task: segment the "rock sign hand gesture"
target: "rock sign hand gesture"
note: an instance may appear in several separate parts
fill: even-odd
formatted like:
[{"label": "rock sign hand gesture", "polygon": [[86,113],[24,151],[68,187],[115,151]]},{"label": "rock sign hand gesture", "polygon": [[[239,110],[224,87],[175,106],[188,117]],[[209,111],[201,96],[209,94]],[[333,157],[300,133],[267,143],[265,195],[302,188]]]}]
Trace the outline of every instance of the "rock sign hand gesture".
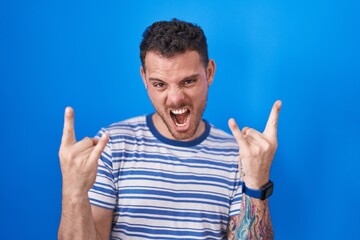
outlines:
[{"label": "rock sign hand gesture", "polygon": [[69,196],[80,197],[87,196],[87,193],[94,183],[96,178],[98,164],[98,160],[108,141],[108,136],[105,132],[99,140],[87,137],[86,137],[80,141],[76,142],[74,126],[74,111],[70,106],[65,109],[63,134],[59,151],[60,164],[63,178],[63,193]]},{"label": "rock sign hand gesture", "polygon": [[239,146],[239,170],[247,187],[254,189],[259,189],[269,181],[270,169],[271,165],[277,146],[277,127],[279,114],[282,103],[279,99],[274,104],[271,111],[264,131],[261,133],[254,129],[246,127],[240,130],[234,119],[230,119],[228,123],[231,130]]}]

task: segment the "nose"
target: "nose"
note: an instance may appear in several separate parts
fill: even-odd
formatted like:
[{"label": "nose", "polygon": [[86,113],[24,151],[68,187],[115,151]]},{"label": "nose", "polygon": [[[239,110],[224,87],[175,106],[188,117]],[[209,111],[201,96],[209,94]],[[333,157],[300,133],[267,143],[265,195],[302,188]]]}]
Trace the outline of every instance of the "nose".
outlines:
[{"label": "nose", "polygon": [[169,89],[167,99],[167,105],[178,105],[178,104],[183,102],[185,98],[185,94],[183,89],[177,87],[175,88]]}]

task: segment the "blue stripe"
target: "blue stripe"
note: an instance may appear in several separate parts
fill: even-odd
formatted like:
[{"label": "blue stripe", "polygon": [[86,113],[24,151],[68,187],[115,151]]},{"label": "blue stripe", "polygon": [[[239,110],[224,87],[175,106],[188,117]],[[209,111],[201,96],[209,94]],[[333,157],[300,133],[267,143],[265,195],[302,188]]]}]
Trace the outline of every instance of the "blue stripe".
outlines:
[{"label": "blue stripe", "polygon": [[[89,190],[90,193],[94,193],[98,195],[105,196],[103,197],[109,198],[114,200],[114,202],[116,201],[116,197],[114,197],[114,195],[105,194],[105,193],[99,191],[95,191],[95,189],[93,188]],[[113,205],[113,203],[109,204],[111,205]],[[106,203],[108,204],[110,203]]]},{"label": "blue stripe", "polygon": [[147,177],[127,177],[126,179],[122,179],[121,177],[120,181],[129,180],[147,181],[152,182],[156,182],[169,183],[178,185],[182,185],[185,187],[186,187],[185,185],[204,186],[217,187],[232,191],[233,189],[234,191],[234,186],[227,186],[227,187],[223,185],[211,183],[194,181],[181,181],[183,182],[169,180],[159,179],[154,179],[150,177],[146,178]]},{"label": "blue stripe", "polygon": [[177,199],[180,203],[182,200],[180,199],[185,198],[203,199],[218,201],[220,202],[229,203],[229,199],[222,197],[215,196],[207,194],[187,193],[177,193],[166,191],[155,190],[139,189],[134,189],[128,190],[123,188],[120,192],[121,197],[122,196],[126,196],[124,195],[129,194],[130,196],[133,194],[140,194],[145,196],[149,195],[162,196],[171,197]]},{"label": "blue stripe", "polygon": [[[132,236],[133,237],[145,238],[143,234],[127,233],[123,230],[114,230],[114,232],[121,233],[129,237],[130,240]],[[166,238],[159,236],[146,236],[146,239],[166,240],[169,240],[169,237],[164,237]],[[204,236],[206,240],[219,240],[219,237],[212,237]],[[184,237],[182,237],[181,240],[190,240],[194,239],[195,240],[194,238]],[[118,240],[125,240],[122,238],[115,238]],[[178,239],[177,237],[176,239]],[[196,239],[198,239],[197,237]],[[223,237],[222,239],[224,239]]]},{"label": "blue stripe", "polygon": [[[227,221],[228,217],[223,215],[215,214],[198,213],[186,211],[187,212],[175,211],[166,210],[152,209],[147,209],[137,208],[139,209],[131,208],[121,208],[119,212],[120,216],[124,213],[128,213],[147,215],[153,216],[156,218],[159,216],[165,216],[174,217],[180,219],[188,218],[199,219],[203,219],[205,218],[209,220],[216,220]],[[176,221],[176,218],[172,220]]]},{"label": "blue stripe", "polygon": [[[136,226],[140,226],[148,228],[154,228],[154,225],[144,224],[129,224],[128,222],[124,221],[119,221],[119,224],[127,225],[127,226],[131,225]],[[191,231],[195,230],[199,230],[198,228],[194,228],[190,227],[183,230]],[[207,227],[203,228],[201,229],[203,230],[216,232],[212,229]],[[158,229],[168,229],[168,227],[158,226],[155,227]]]},{"label": "blue stripe", "polygon": [[133,153],[126,152],[121,154],[113,153],[114,161],[115,162],[118,160],[116,159],[119,155],[126,159],[121,160],[125,160],[129,158],[142,159],[153,159],[160,160],[158,159],[164,160],[190,164],[196,164],[211,165],[219,167],[220,166],[230,169],[233,168],[238,168],[237,161],[233,163],[228,163],[220,161],[220,159],[216,161],[214,160],[199,160],[186,158],[182,158],[171,156],[165,156],[160,154],[156,154],[142,153],[143,154],[137,153],[137,152]]},{"label": "blue stripe", "polygon": [[114,129],[118,128],[123,129],[129,129],[131,130],[138,127],[143,127],[147,129],[147,124],[144,122],[134,122],[129,121],[125,122],[121,122],[115,123],[109,126],[109,129]]},{"label": "blue stripe", "polygon": [[[183,209],[172,207],[174,208],[170,207],[166,206],[167,207],[149,205],[139,205],[129,204],[131,205],[122,204],[121,206],[125,208],[148,208],[165,210],[178,211],[180,210],[184,211],[199,212],[210,214],[219,214],[219,211],[212,211],[200,209],[188,208],[181,208]],[[224,216],[227,216],[227,214],[223,213]],[[178,205],[173,205],[176,206]]]},{"label": "blue stripe", "polygon": [[114,205],[112,205],[106,202],[98,200],[99,199],[90,198],[90,203],[93,205],[104,208],[111,210],[114,210]]},{"label": "blue stripe", "polygon": [[222,142],[232,142],[236,144],[236,140],[235,139],[232,135],[216,136],[214,134],[210,134],[207,140],[212,141],[217,143]]},{"label": "blue stripe", "polygon": [[104,163],[106,165],[110,167],[111,169],[112,167],[112,161],[110,159],[113,157],[109,155],[104,151],[100,158]]},{"label": "blue stripe", "polygon": [[[171,230],[161,229],[160,230],[152,228],[147,228],[138,226],[134,227],[123,224],[118,224],[114,230],[120,229],[125,232],[123,233],[129,236],[131,236],[128,234],[132,232],[134,233],[138,233],[136,234],[142,233],[154,235],[158,237],[161,237],[161,235],[171,235],[175,236],[194,237],[209,236],[213,237],[220,238],[220,233],[218,233],[211,231],[203,231],[199,232],[193,231],[175,230]],[[145,237],[144,236],[140,234],[139,236]]]},{"label": "blue stripe", "polygon": [[[217,192],[211,191],[205,191],[197,190],[199,189],[193,190],[189,189],[183,190],[176,189],[176,192],[180,193],[184,192],[185,193],[193,193],[191,192],[197,193],[208,194],[220,196],[228,198],[228,194],[226,194],[216,191]],[[137,185],[136,187],[132,186],[127,187],[121,186],[119,187],[119,191],[121,191],[125,189],[153,189],[167,191],[174,191],[174,189],[158,187],[156,186],[153,187],[149,186],[145,186]]]},{"label": "blue stripe", "polygon": [[132,196],[124,196],[120,194],[118,198],[119,199],[129,199],[134,200],[132,199],[149,200],[154,200],[166,202],[181,203],[192,203],[197,204],[195,203],[201,204],[205,204],[209,206],[213,206],[227,208],[229,207],[229,204],[225,204],[209,202],[196,200],[193,199],[189,200],[172,199],[156,197],[152,197],[138,196],[140,197]]},{"label": "blue stripe", "polygon": [[108,184],[106,184],[99,182],[95,182],[94,185],[102,186],[107,188],[111,188],[113,192],[111,193],[116,193],[117,191],[117,189],[116,189],[112,186]]},{"label": "blue stripe", "polygon": [[98,175],[103,176],[104,176],[110,180],[112,180],[114,178],[112,173],[110,173],[105,169],[101,166],[99,166],[98,169]]},{"label": "blue stripe", "polygon": [[94,184],[92,189],[96,191],[98,191],[103,193],[107,193],[109,196],[113,196],[117,194],[118,193],[114,191],[107,188],[99,187],[98,184]]},{"label": "blue stripe", "polygon": [[[163,160],[165,161],[158,160],[160,161],[154,160],[143,160],[135,159],[131,160],[127,159],[126,160],[116,161],[113,162],[121,163],[126,161],[126,163],[136,163],[150,165],[152,164],[150,163],[161,164],[165,166],[169,166],[186,167],[194,169],[204,169],[204,166],[194,166],[190,164],[183,164],[175,163],[167,161]],[[232,173],[236,173],[238,172],[238,168],[237,165],[229,170],[229,169],[221,167],[217,167],[211,166],[212,170],[222,171],[218,173],[220,174],[221,173],[225,174]],[[122,170],[118,170],[113,173],[117,173],[117,171],[121,171]]]},{"label": "blue stripe", "polygon": [[[135,222],[138,222],[137,219],[147,219],[151,221],[149,222],[158,221],[162,221],[181,222],[193,224],[201,223],[214,224],[219,224],[219,220],[218,219],[212,220],[199,218],[197,219],[190,219],[182,218],[176,219],[176,220],[171,217],[159,216],[155,216],[141,215],[137,216],[131,213],[132,214],[126,214],[122,212],[118,212],[118,210],[115,214],[115,216],[123,219],[127,218],[132,219],[134,219]],[[229,223],[228,222],[228,218],[226,216],[226,220],[221,220],[220,223],[225,224]]]},{"label": "blue stripe", "polygon": [[[209,175],[205,176],[187,175],[179,175],[162,172],[158,172],[141,170],[127,170],[125,171],[121,171],[121,177],[138,175],[141,176],[152,176],[161,177],[167,179],[185,180],[188,181],[188,180],[199,181],[209,182],[222,183],[226,185],[226,186],[230,186],[233,187],[234,182],[216,177],[209,177]],[[172,182],[174,181],[170,181],[168,182]],[[199,184],[199,182],[196,183]],[[200,183],[203,184],[205,183]]]}]

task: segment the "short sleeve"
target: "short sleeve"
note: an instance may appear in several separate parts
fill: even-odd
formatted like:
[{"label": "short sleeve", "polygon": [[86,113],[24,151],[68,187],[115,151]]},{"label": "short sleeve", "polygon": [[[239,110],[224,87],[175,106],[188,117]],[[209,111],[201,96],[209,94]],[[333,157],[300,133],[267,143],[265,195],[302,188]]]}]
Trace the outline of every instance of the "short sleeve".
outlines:
[{"label": "short sleeve", "polygon": [[[116,205],[117,193],[114,175],[113,174],[112,154],[111,147],[111,136],[109,136],[109,141],[106,146],[98,161],[98,170],[96,179],[93,187],[89,190],[88,194],[91,204],[100,207],[112,210],[114,210]],[[95,138],[100,138],[105,131],[106,130],[102,129]]]},{"label": "short sleeve", "polygon": [[242,197],[242,185],[240,179],[239,173],[237,172],[235,179],[234,189],[232,197],[230,203],[230,208],[229,217],[232,217],[240,214],[241,205]]}]

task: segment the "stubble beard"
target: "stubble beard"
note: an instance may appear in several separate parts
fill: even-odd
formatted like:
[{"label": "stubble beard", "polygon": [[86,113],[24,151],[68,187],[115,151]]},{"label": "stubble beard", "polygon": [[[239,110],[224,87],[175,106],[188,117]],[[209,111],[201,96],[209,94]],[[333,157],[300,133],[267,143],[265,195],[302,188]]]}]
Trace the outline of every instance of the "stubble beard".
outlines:
[{"label": "stubble beard", "polygon": [[[172,121],[171,116],[169,120],[166,118],[165,113],[160,111],[156,109],[157,114],[161,117],[162,120],[165,124],[169,132],[175,140],[184,141],[189,140],[193,140],[192,138],[195,136],[202,120],[202,116],[206,108],[207,96],[206,94],[205,100],[201,103],[201,104],[197,112],[192,106],[184,103],[180,104],[176,107],[172,106],[174,108],[180,108],[188,106],[190,110],[191,109],[192,109],[191,114],[190,125],[190,131],[187,133],[179,133],[174,129],[173,129],[171,124],[169,121]],[[170,107],[166,107],[166,113],[170,112],[167,109]],[[194,119],[194,123],[193,125],[192,124],[192,119]],[[194,126],[191,128],[191,125]]]}]

